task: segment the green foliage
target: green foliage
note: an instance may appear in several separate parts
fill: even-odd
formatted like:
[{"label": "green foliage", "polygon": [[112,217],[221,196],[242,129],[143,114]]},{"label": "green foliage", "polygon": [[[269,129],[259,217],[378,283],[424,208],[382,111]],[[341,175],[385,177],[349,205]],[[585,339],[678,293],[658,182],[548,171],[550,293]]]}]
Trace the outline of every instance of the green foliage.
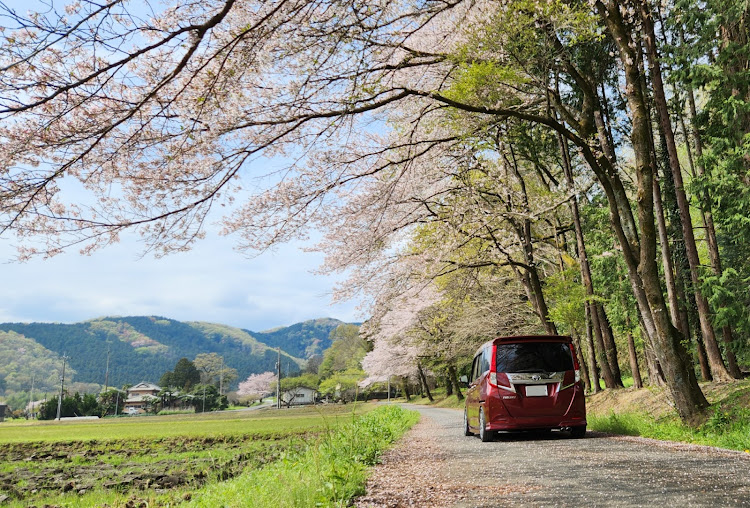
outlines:
[{"label": "green foliage", "polygon": [[197,355],[193,362],[194,366],[198,371],[204,383],[211,383],[218,387],[222,385],[226,386],[236,380],[238,375],[237,370],[227,366],[224,361],[223,357],[215,353],[202,353]]},{"label": "green foliage", "polygon": [[506,66],[500,66],[490,61],[485,61],[468,64],[462,63],[456,73],[455,80],[450,89],[444,95],[454,100],[476,105],[483,104],[490,106],[495,106],[502,103],[510,97],[503,89],[498,87],[498,83],[505,83],[515,85],[525,84],[528,80],[514,68]]},{"label": "green foliage", "polygon": [[289,453],[280,460],[259,470],[252,471],[228,482],[212,485],[195,496],[191,504],[195,506],[226,506],[236,504],[236,499],[251,499],[258,506],[292,507],[347,506],[355,496],[364,493],[368,467],[377,463],[380,454],[418,420],[418,413],[393,405],[380,407],[335,430],[331,429],[316,440],[309,442],[302,450]]},{"label": "green foliage", "polygon": [[[59,385],[59,377],[62,367],[62,360],[57,354],[31,339],[12,331],[4,332],[0,331],[0,378],[2,382],[0,393],[6,391],[10,393],[21,392],[29,394],[33,384],[37,395],[47,390],[52,390]],[[76,373],[74,368],[66,367],[66,378],[71,379]]]},{"label": "green foliage", "polygon": [[[72,396],[65,395],[62,400],[60,411],[60,417],[91,416],[100,416],[102,413],[102,409],[95,395],[91,394],[86,394],[82,396],[77,392]],[[51,420],[55,419],[57,415],[58,397],[56,395],[42,404],[39,410],[38,419],[43,420]]]},{"label": "green foliage", "polygon": [[191,393],[192,397],[192,402],[196,413],[208,412],[225,409],[228,407],[228,401],[225,395],[220,395],[216,386],[212,384],[197,384]]},{"label": "green foliage", "polygon": [[181,358],[175,366],[173,371],[168,371],[163,374],[159,381],[159,386],[166,388],[174,388],[188,392],[201,381],[201,374],[193,362],[186,358]]},{"label": "green foliage", "polygon": [[349,370],[332,373],[334,374],[320,382],[319,391],[322,395],[328,396],[336,400],[341,400],[348,402],[355,400],[358,393],[358,382],[366,377],[365,373],[360,369],[347,369]]},{"label": "green foliage", "polygon": [[283,378],[281,380],[281,390],[284,391],[291,390],[302,387],[316,389],[320,383],[320,378],[316,375],[307,373],[299,376]]},{"label": "green foliage", "polygon": [[356,325],[346,324],[342,324],[332,331],[330,335],[331,345],[324,353],[322,362],[318,370],[318,373],[322,379],[332,376],[335,372],[344,371],[348,369],[357,369],[361,370],[361,362],[364,357],[372,348],[371,344],[359,335],[359,327]]},{"label": "green foliage", "polygon": [[577,266],[554,274],[545,280],[545,294],[548,298],[549,312],[550,319],[558,325],[563,333],[575,332],[579,335],[585,332],[585,314],[584,309],[587,297],[585,289],[580,280],[580,272]]},{"label": "green foliage", "polygon": [[693,128],[699,132],[704,146],[702,159],[696,161],[706,170],[689,181],[688,188],[699,201],[700,207],[712,213],[720,248],[723,272],[705,277],[701,289],[709,299],[717,326],[732,325],[736,341],[732,346],[741,362],[750,363],[750,293],[747,282],[750,278],[750,261],[747,255],[747,246],[750,242],[750,160],[747,155],[750,151],[750,39],[748,32],[750,8],[745,0],[708,1],[701,4],[680,0],[675,3],[675,10],[681,12],[679,17],[668,17],[669,26],[681,32],[680,42],[670,49],[677,70],[674,79],[696,90],[701,106]]},{"label": "green foliage", "polygon": [[127,396],[126,392],[115,388],[111,388],[99,394],[99,402],[101,409],[101,414],[104,416],[109,415],[122,414]]}]

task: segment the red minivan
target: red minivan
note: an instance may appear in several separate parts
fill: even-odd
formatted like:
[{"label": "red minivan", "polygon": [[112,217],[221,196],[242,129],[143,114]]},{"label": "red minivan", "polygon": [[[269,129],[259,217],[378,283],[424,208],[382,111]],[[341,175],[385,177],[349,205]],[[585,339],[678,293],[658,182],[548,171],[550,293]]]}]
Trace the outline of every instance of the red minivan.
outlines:
[{"label": "red minivan", "polygon": [[490,441],[497,431],[538,430],[560,429],[569,430],[573,438],[583,437],[587,429],[584,391],[580,378],[580,369],[571,338],[566,336],[547,335],[535,336],[500,337],[485,343],[478,350],[474,357],[465,400],[464,425],[464,435],[478,434],[482,441]]}]

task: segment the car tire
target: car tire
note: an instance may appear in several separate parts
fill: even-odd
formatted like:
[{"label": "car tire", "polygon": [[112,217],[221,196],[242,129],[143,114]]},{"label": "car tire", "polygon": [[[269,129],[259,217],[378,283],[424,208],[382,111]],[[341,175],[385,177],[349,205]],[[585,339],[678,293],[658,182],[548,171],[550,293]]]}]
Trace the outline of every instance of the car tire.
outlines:
[{"label": "car tire", "polygon": [[575,426],[571,428],[571,437],[576,439],[585,437],[586,431],[586,425],[581,425],[583,426]]},{"label": "car tire", "polygon": [[480,409],[479,418],[479,437],[482,442],[488,442],[492,440],[494,433],[486,429],[486,425],[484,413],[483,409]]},{"label": "car tire", "polygon": [[464,436],[473,436],[474,434],[470,429],[468,421],[467,411],[465,409],[463,419],[464,432]]}]

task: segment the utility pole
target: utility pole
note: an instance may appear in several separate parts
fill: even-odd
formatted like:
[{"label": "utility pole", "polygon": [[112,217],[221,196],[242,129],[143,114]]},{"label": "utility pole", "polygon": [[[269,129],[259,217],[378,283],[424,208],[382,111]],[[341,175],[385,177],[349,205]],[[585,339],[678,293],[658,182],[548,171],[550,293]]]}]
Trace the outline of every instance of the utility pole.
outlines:
[{"label": "utility pole", "polygon": [[223,391],[223,376],[224,364],[224,360],[222,356],[221,361],[220,378],[219,397],[220,399]]},{"label": "utility pole", "polygon": [[278,355],[277,364],[276,363],[277,371],[277,409],[281,409],[281,399],[280,384],[281,374],[280,351],[280,347],[277,348]]},{"label": "utility pole", "polygon": [[106,361],[105,378],[105,385],[104,392],[106,392],[108,388],[108,377],[109,369],[110,349],[110,345],[108,342],[107,353]]},{"label": "utility pole", "polygon": [[64,353],[62,357],[63,361],[63,365],[61,379],[61,385],[60,392],[58,400],[57,413],[57,420],[60,421],[61,419],[61,406],[63,394],[65,374],[66,361],[68,357]]},{"label": "utility pole", "polygon": [[32,374],[32,379],[30,395],[30,400],[31,408],[30,413],[33,418],[34,412],[34,396],[33,394],[34,392],[35,374]]}]

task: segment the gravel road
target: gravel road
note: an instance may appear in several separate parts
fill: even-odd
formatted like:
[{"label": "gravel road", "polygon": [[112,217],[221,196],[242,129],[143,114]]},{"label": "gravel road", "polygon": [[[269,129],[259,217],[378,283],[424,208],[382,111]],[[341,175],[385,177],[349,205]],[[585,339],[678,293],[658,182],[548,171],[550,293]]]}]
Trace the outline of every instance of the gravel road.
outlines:
[{"label": "gravel road", "polygon": [[584,439],[569,439],[566,433],[538,434],[500,434],[491,443],[482,443],[477,437],[464,437],[461,432],[462,412],[458,410],[404,405],[421,412],[422,418],[394,449],[387,452],[368,483],[367,494],[357,500],[357,507],[386,507],[427,506],[431,507],[566,506],[707,506],[750,506],[750,455],[703,446],[683,445],[639,438],[615,437],[589,431]]}]

